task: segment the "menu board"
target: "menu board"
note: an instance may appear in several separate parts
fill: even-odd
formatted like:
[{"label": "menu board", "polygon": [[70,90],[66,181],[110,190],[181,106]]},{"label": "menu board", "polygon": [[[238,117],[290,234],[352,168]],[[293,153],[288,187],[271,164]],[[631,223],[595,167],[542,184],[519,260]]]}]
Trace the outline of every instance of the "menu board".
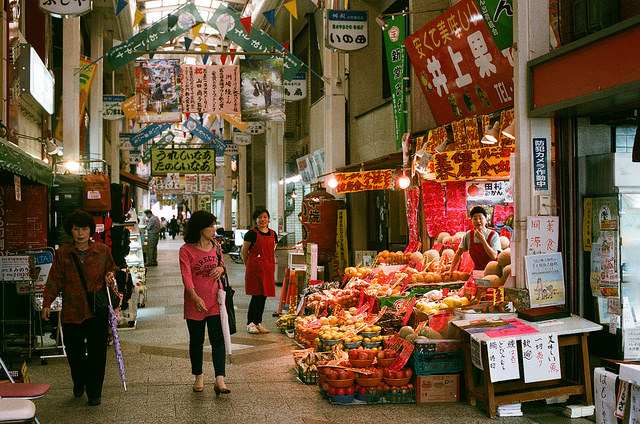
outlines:
[{"label": "menu board", "polygon": [[14,186],[0,186],[0,252],[4,253],[17,250],[39,248],[47,246],[47,191],[45,186],[39,185],[29,185],[21,184],[21,201],[16,200]]}]

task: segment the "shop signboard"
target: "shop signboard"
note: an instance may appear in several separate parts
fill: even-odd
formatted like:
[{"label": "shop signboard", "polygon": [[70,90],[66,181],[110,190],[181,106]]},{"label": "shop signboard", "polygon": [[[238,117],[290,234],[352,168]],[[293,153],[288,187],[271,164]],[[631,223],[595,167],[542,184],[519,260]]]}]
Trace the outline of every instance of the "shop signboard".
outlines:
[{"label": "shop signboard", "polygon": [[[170,144],[173,140],[175,136],[173,132],[169,131],[168,133],[164,135],[161,139],[154,143],[153,142],[153,147],[157,148],[161,148],[166,146]],[[152,148],[147,148],[144,152],[141,159],[143,164],[149,163],[151,159],[151,154]]]},{"label": "shop signboard", "polygon": [[251,143],[251,134],[249,134],[237,131],[234,131],[233,136],[233,143],[239,146],[243,146],[250,145]]},{"label": "shop signboard", "polygon": [[120,146],[120,150],[132,150],[133,148],[130,141],[137,133],[119,133]]},{"label": "shop signboard", "polygon": [[337,50],[348,51],[352,51],[362,49],[368,45],[368,16],[367,11],[335,10],[327,10],[326,46]]},{"label": "shop signboard", "polygon": [[370,190],[378,190],[389,189],[391,186],[393,170],[388,169],[386,170],[377,170],[356,172],[340,173],[334,174],[338,182],[337,193],[346,193]]},{"label": "shop signboard", "polygon": [[157,123],[158,124],[151,124],[146,127],[129,140],[132,147],[137,147],[145,143],[150,140],[159,135],[164,131],[168,129],[172,125],[168,123],[161,124]]},{"label": "shop signboard", "polygon": [[415,33],[406,38],[404,43],[421,86],[438,125],[443,125],[469,117],[487,114],[513,106],[513,62],[511,46],[502,50],[498,49],[477,5],[475,0],[461,0]]},{"label": "shop signboard", "polygon": [[514,150],[512,146],[497,146],[484,148],[442,152],[434,155],[434,169],[437,182],[455,181],[479,179],[483,179],[495,177],[508,177],[510,174],[510,154]]},{"label": "shop signboard", "polygon": [[165,175],[171,172],[187,173],[191,174],[208,173],[215,173],[215,150],[206,148],[198,149],[154,149],[151,149],[151,174],[154,176]]},{"label": "shop signboard", "polygon": [[296,73],[291,81],[284,80],[284,97],[286,101],[296,101],[304,99],[307,97],[307,77],[306,73]]},{"label": "shop signboard", "polygon": [[126,100],[126,96],[122,95],[103,95],[103,119],[110,120],[117,120],[121,119],[125,117],[124,112],[122,109],[121,104]]},{"label": "shop signboard", "polygon": [[141,161],[141,151],[139,150],[130,150],[129,153],[129,164],[131,165],[135,165]]},{"label": "shop signboard", "polygon": [[384,21],[389,25],[383,32],[390,87],[394,117],[396,148],[400,149],[402,146],[402,138],[407,129],[406,122],[406,81],[405,77],[407,73],[406,54],[403,42],[406,37],[406,16],[392,16]]},{"label": "shop signboard", "polygon": [[491,34],[498,49],[501,50],[511,47],[513,43],[513,0],[476,0],[485,22]]},{"label": "shop signboard", "polygon": [[545,191],[549,190],[548,154],[547,142],[546,138],[533,138],[532,149],[533,147],[533,155],[532,155],[534,175],[534,191]]},{"label": "shop signboard", "polygon": [[39,6],[42,11],[54,17],[75,17],[83,15],[91,11],[93,7],[93,0],[56,1],[54,0],[39,0]]},{"label": "shop signboard", "polygon": [[224,155],[229,156],[239,155],[239,146],[237,145],[232,142],[226,143],[225,146]]},{"label": "shop signboard", "polygon": [[466,182],[466,194],[467,204],[471,203],[476,204],[501,204],[513,202],[512,191],[512,186],[510,181],[497,181],[475,182]]},{"label": "shop signboard", "polygon": [[245,132],[251,135],[258,135],[264,133],[266,128],[264,124],[260,122],[249,122],[247,126],[244,131]]}]

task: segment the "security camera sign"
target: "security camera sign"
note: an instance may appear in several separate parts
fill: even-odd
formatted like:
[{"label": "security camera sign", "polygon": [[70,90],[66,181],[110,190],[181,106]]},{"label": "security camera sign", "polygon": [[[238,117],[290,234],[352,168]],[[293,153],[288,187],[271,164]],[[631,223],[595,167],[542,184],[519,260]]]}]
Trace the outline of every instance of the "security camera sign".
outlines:
[{"label": "security camera sign", "polygon": [[327,17],[327,33],[326,43],[328,47],[345,51],[352,51],[362,49],[368,45],[368,24],[367,11],[328,10]]}]

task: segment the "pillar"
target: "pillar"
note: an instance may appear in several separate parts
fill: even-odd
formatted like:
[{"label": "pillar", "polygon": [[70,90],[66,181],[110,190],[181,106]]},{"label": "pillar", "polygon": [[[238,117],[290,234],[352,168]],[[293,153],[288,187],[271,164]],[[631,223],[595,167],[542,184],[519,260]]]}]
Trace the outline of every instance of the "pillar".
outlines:
[{"label": "pillar", "polygon": [[284,178],[282,182],[283,184],[279,184],[281,178],[285,175],[284,168],[283,148],[284,140],[284,122],[270,122],[267,128],[265,152],[265,159],[266,165],[265,169],[266,191],[266,207],[269,211],[271,216],[271,223],[270,227],[280,233],[284,230],[284,213],[283,200],[284,196],[281,187],[284,187]]},{"label": "pillar", "polygon": [[[92,85],[89,94],[89,108],[91,115],[89,133],[89,158],[93,160],[99,160],[103,159],[103,120],[102,116],[103,108],[103,60],[99,60],[97,64]],[[90,14],[90,27],[91,58],[94,60],[102,56],[103,52],[103,16],[97,9]],[[117,139],[118,138],[111,136],[112,149],[118,150]],[[109,163],[111,158],[104,152],[105,158]],[[117,168],[112,163],[112,170]]]},{"label": "pillar", "polygon": [[64,160],[80,160],[80,141],[79,98],[79,80],[77,72],[79,67],[80,47],[81,43],[80,24],[80,17],[63,19],[63,55],[62,84],[63,92],[62,97],[63,119],[63,126]]},{"label": "pillar", "polygon": [[247,151],[247,146],[239,146],[238,163],[237,162],[238,172],[237,203],[237,210],[236,215],[238,228],[250,228],[252,225],[251,218],[249,213],[250,205],[250,201],[247,189],[247,168],[248,164]]}]

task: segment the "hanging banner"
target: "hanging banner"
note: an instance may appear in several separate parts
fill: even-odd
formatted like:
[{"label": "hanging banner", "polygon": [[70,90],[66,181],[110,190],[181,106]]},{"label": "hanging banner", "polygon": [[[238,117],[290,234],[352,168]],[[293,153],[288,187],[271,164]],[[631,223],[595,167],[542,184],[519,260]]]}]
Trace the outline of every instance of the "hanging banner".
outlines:
[{"label": "hanging banner", "polygon": [[245,122],[242,121],[240,113],[236,113],[232,114],[221,114],[220,116],[226,121],[236,128],[241,131],[245,131],[247,127],[249,124]]},{"label": "hanging banner", "polygon": [[[161,139],[153,143],[153,148],[161,148],[171,144],[175,136],[170,130],[168,133],[164,135]],[[152,148],[148,147],[144,152],[141,158],[142,163],[146,164],[150,162],[151,158],[151,154]]]},{"label": "hanging banner", "polygon": [[[232,9],[224,5],[220,5],[217,9],[208,23],[222,33],[226,30],[226,34],[222,37],[228,39],[242,48],[242,50],[249,52],[272,52],[284,54],[283,58],[284,76],[284,80],[292,80],[295,75],[304,63],[285,49],[281,44],[270,38],[258,30],[252,31],[250,36],[240,21],[238,14]],[[270,56],[262,56],[267,60]]]},{"label": "hanging banner", "polygon": [[228,114],[240,112],[240,74],[238,66],[202,65],[181,65],[181,78],[182,112],[187,113],[195,113]]},{"label": "hanging banner", "polygon": [[246,122],[265,121],[286,121],[283,91],[283,59],[258,60],[248,59],[240,59],[240,72],[242,84],[241,109],[242,121]]},{"label": "hanging banner", "polygon": [[58,2],[50,0],[39,0],[39,6],[42,11],[54,17],[60,18],[63,17],[75,17],[83,15],[91,11],[93,4],[92,0],[62,1]]},{"label": "hanging banner", "polygon": [[235,131],[233,134],[233,143],[239,146],[246,145],[250,145],[251,143],[251,135],[249,134],[244,133]]},{"label": "hanging banner", "polygon": [[492,177],[508,177],[510,174],[510,153],[515,150],[511,147],[490,147],[486,148],[462,150],[458,151],[450,151],[434,154],[434,168],[436,180],[440,182],[450,181],[469,180]]},{"label": "hanging banner", "polygon": [[297,73],[291,81],[284,80],[284,97],[286,101],[296,101],[304,99],[307,97],[307,77],[306,73]]},{"label": "hanging banner", "polygon": [[136,106],[139,123],[145,123],[180,122],[181,118],[182,105],[180,101],[179,89],[180,79],[180,60],[172,59],[170,60],[145,60],[137,61],[135,65],[136,95]]},{"label": "hanging banner", "polygon": [[352,51],[362,49],[368,45],[368,16],[367,11],[333,10],[327,10],[326,29],[326,37],[325,42],[327,47],[339,50],[348,51]]},{"label": "hanging banner", "polygon": [[198,174],[199,188],[199,192],[202,193],[213,193],[213,178],[211,173],[207,173],[209,174]]},{"label": "hanging banner", "polygon": [[391,186],[393,170],[387,169],[389,170],[378,170],[343,173],[338,173],[334,174],[338,182],[338,185],[336,189],[338,193],[343,193],[356,192],[370,190],[374,190],[389,189]]},{"label": "hanging banner", "polygon": [[548,152],[547,143],[546,138],[533,138],[532,149],[533,147],[533,154],[532,158],[533,162],[534,180],[534,187],[535,191],[544,191],[549,190]]},{"label": "hanging banner", "polygon": [[498,49],[501,50],[511,47],[513,44],[513,9],[512,0],[476,0],[485,22],[489,30]]},{"label": "hanging banner", "polygon": [[154,50],[196,26],[205,22],[200,15],[195,4],[189,2],[174,11],[149,27],[110,50],[105,56],[112,70],[113,71],[125,64],[143,55],[142,51],[147,49]]},{"label": "hanging banner", "polygon": [[[79,114],[80,122],[84,121],[83,120],[84,113],[88,99],[89,93],[96,69],[96,64],[89,66],[92,62],[89,58],[80,57],[79,62],[80,70],[78,75],[79,79]],[[54,136],[55,139],[63,141],[63,113],[62,104],[60,104],[60,113],[56,125]]]},{"label": "hanging banner", "polygon": [[223,154],[225,147],[224,141],[210,130],[205,127],[191,117],[183,123],[184,127],[189,130],[191,134],[201,139],[205,143],[212,145],[218,153],[219,155]]},{"label": "hanging banner", "polygon": [[403,42],[406,36],[406,16],[393,16],[384,20],[388,25],[387,29],[383,31],[384,35],[384,41],[392,100],[395,130],[396,148],[398,149],[402,148],[402,136],[407,130],[405,109],[406,111],[406,81],[404,78],[406,74],[406,54]]},{"label": "hanging banner", "polygon": [[125,100],[127,96],[121,95],[103,95],[103,119],[110,120],[118,120],[124,118],[125,116],[123,111],[121,105]]},{"label": "hanging banner", "polygon": [[161,175],[165,175],[171,172],[188,173],[198,174],[201,173],[215,173],[215,149],[151,149],[151,150],[151,175],[156,176]]},{"label": "hanging banner", "polygon": [[496,46],[490,33],[474,0],[461,0],[415,33],[406,38],[404,42],[405,46],[437,124],[442,125],[468,117],[485,114],[513,106],[513,60],[510,46],[501,51]]},{"label": "hanging banner", "polygon": [[134,95],[127,99],[122,102],[120,106],[125,116],[129,119],[133,119],[137,117],[136,102],[136,96]]},{"label": "hanging banner", "polygon": [[149,125],[141,131],[136,134],[130,141],[132,147],[137,147],[141,145],[155,137],[159,135],[164,131],[170,128],[171,124],[165,123],[167,124],[153,124]]}]

